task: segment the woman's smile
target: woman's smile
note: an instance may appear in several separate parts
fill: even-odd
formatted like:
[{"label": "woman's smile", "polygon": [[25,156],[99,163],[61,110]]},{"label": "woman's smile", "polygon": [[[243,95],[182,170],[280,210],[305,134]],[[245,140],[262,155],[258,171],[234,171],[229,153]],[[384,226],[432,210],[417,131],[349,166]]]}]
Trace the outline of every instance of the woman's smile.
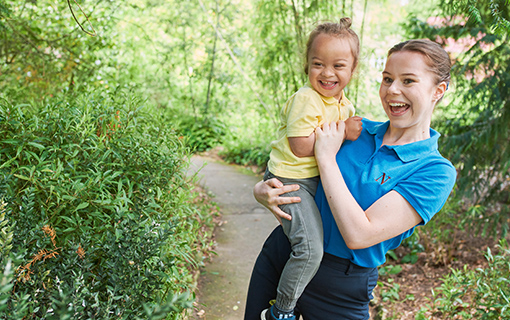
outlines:
[{"label": "woman's smile", "polygon": [[403,103],[394,102],[390,102],[389,105],[391,114],[394,116],[399,116],[404,114],[409,110],[410,106],[409,104]]}]

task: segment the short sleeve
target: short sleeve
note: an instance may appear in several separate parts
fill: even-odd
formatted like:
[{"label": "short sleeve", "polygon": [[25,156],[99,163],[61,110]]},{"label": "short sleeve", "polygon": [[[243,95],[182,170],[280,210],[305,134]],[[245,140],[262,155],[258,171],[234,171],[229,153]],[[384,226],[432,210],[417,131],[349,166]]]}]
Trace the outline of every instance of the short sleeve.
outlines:
[{"label": "short sleeve", "polygon": [[302,91],[298,91],[294,96],[287,107],[286,117],[287,127],[287,137],[298,137],[302,136],[307,137],[312,133],[319,124],[322,118],[323,110],[324,107],[313,96],[307,89]]},{"label": "short sleeve", "polygon": [[401,180],[393,189],[403,196],[413,207],[423,219],[423,224],[428,223],[437,212],[439,212],[444,205],[452,190],[456,179],[456,170],[447,160],[443,159],[443,161],[435,161],[431,162],[414,172],[408,178]]}]

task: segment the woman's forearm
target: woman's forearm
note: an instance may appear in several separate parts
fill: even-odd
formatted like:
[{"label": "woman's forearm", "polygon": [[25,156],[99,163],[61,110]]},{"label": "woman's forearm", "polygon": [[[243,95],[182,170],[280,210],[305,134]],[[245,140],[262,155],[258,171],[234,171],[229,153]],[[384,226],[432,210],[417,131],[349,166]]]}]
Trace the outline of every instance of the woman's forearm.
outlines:
[{"label": "woman's forearm", "polygon": [[370,240],[370,222],[365,213],[354,198],[347,187],[335,159],[328,160],[318,160],[319,168],[321,175],[321,180],[327,200],[338,227],[347,246],[351,249],[355,249],[364,248],[374,244]]},{"label": "woman's forearm", "polygon": [[323,128],[316,128],[316,141],[315,152],[322,183],[327,200],[334,218],[347,246],[351,249],[359,249],[368,247],[394,237],[415,226],[422,221],[421,217],[405,198],[396,191],[391,191],[380,198],[365,210],[362,209],[347,187],[336,160],[336,155],[344,139],[344,133],[343,122],[323,125]]}]

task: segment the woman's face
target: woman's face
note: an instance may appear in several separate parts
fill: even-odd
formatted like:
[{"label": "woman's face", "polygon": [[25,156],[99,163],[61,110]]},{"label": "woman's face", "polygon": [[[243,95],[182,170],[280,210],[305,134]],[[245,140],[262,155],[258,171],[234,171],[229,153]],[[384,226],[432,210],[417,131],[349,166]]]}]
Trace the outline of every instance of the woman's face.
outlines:
[{"label": "woman's face", "polygon": [[446,83],[436,84],[435,74],[430,70],[426,62],[427,57],[418,52],[406,51],[400,51],[394,53],[389,56],[383,73],[383,78],[379,92],[383,107],[390,120],[392,127],[404,129],[414,129],[428,133],[433,109],[438,100],[442,97],[446,88]]},{"label": "woman's face", "polygon": [[313,40],[308,57],[308,75],[311,86],[322,95],[326,97],[335,97],[338,101],[342,95],[342,91],[350,81],[352,75],[354,59],[351,50],[349,40],[325,34],[320,34]]}]

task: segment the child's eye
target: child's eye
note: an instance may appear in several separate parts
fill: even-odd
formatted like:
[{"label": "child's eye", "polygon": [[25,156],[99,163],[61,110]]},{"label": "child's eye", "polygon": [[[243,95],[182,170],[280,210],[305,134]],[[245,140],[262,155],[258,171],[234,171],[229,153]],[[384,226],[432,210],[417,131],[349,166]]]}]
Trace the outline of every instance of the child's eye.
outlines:
[{"label": "child's eye", "polygon": [[336,66],[335,64],[335,68],[343,68],[346,66],[342,64],[337,64]]},{"label": "child's eye", "polygon": [[416,81],[413,80],[411,79],[406,79],[402,82],[405,84],[410,84]]},{"label": "child's eye", "polygon": [[317,66],[321,66],[322,64],[318,62],[315,62],[314,65]]}]

